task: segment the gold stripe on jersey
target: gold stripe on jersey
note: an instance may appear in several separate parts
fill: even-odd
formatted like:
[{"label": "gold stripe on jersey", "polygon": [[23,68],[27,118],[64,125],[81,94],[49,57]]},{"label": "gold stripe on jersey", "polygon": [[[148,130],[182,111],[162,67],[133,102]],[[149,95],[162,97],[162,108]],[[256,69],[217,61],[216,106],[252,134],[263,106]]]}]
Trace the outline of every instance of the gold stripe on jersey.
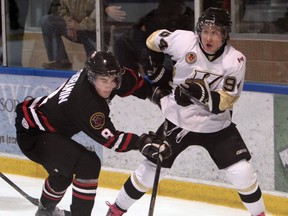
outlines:
[{"label": "gold stripe on jersey", "polygon": [[232,107],[234,103],[238,100],[239,96],[236,97],[234,96],[229,95],[229,94],[222,90],[218,90],[220,91],[216,91],[220,94],[220,97],[219,110],[223,111]]},{"label": "gold stripe on jersey", "polygon": [[156,37],[161,30],[158,30],[154,32],[147,38],[146,42],[146,46],[150,49],[157,52],[161,52],[160,48],[154,43]]}]

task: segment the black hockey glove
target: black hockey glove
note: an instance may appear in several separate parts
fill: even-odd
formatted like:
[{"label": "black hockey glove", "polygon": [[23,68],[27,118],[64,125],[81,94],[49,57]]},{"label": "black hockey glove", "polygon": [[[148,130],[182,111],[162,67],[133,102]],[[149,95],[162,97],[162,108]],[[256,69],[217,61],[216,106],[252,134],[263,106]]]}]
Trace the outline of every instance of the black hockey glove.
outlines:
[{"label": "black hockey glove", "polygon": [[181,91],[181,87],[179,86],[177,86],[174,92],[174,97],[177,104],[184,107],[188,106],[192,104],[193,104],[193,103],[188,96]]},{"label": "black hockey glove", "polygon": [[152,103],[156,104],[156,105],[160,106],[160,102],[161,98],[162,98],[168,95],[172,92],[172,89],[168,88],[170,89],[162,89],[159,87],[152,87],[151,94],[148,95],[148,97]]},{"label": "black hockey glove", "polygon": [[188,78],[190,79],[186,79],[184,84],[180,84],[180,86],[177,86],[175,90],[174,96],[177,103],[178,104],[182,106],[187,106],[191,104],[193,104],[193,99],[198,101],[203,104],[207,103],[209,99],[208,89],[207,88],[203,80]]},{"label": "black hockey glove", "polygon": [[173,78],[173,64],[171,59],[169,55],[166,54],[164,58],[163,64],[158,66],[152,70],[147,71],[147,74],[148,78],[154,87],[155,86],[159,86],[164,89],[166,89],[171,88],[169,84],[170,80],[171,82]]},{"label": "black hockey glove", "polygon": [[159,138],[155,133],[151,132],[149,132],[149,134],[144,133],[141,135],[137,145],[139,146],[139,150],[143,155],[154,159],[158,159],[158,157],[161,157],[162,159],[166,159],[170,157],[172,154],[172,150],[166,139]]}]

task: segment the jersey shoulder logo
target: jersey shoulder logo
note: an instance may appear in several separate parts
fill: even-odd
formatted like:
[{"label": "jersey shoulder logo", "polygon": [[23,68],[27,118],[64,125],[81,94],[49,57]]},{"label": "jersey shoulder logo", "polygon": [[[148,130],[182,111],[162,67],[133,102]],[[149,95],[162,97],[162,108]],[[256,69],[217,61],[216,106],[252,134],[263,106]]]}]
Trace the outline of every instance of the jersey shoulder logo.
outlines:
[{"label": "jersey shoulder logo", "polygon": [[22,126],[26,129],[29,129],[29,125],[26,119],[24,118],[23,117],[21,124],[22,122]]},{"label": "jersey shoulder logo", "polygon": [[105,115],[103,113],[99,112],[95,113],[90,117],[90,123],[91,127],[97,130],[101,129],[104,126],[105,122]]},{"label": "jersey shoulder logo", "polygon": [[196,54],[193,52],[188,52],[186,55],[185,60],[188,64],[192,64],[192,63],[196,62],[197,58]]}]

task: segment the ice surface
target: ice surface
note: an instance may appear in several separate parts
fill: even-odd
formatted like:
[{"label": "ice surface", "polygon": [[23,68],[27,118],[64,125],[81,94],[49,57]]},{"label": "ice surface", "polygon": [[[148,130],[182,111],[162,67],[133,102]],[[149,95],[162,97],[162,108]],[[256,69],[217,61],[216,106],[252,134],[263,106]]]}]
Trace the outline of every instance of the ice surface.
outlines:
[{"label": "ice surface", "polygon": [[[189,216],[247,216],[251,215],[247,211],[199,202],[190,201],[161,196],[157,196],[154,212],[154,216],[178,216],[182,215]],[[0,216],[33,216],[38,208],[28,201],[12,187],[5,182],[1,177],[0,180]],[[35,178],[6,174],[6,176],[25,192],[31,196],[37,198],[41,195],[41,191],[44,180]],[[105,216],[108,209],[104,201],[108,201],[112,203],[117,195],[118,191],[99,187],[97,191],[96,199],[92,215],[95,216]],[[147,194],[140,200],[133,205],[125,215],[130,216],[148,216],[151,195]],[[60,208],[68,209],[71,201],[71,188],[68,189],[63,199],[58,206]]]}]

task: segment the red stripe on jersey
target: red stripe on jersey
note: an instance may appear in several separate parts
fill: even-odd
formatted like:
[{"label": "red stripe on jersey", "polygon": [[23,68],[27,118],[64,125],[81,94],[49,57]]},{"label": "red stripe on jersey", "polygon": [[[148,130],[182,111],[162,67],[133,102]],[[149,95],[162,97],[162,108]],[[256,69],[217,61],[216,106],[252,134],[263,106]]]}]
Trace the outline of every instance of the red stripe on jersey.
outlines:
[{"label": "red stripe on jersey", "polygon": [[90,196],[86,195],[81,195],[75,192],[73,192],[73,196],[74,196],[80,199],[85,200],[94,200],[96,195],[96,194]]},{"label": "red stripe on jersey", "polygon": [[49,123],[47,118],[45,116],[41,115],[41,117],[45,125],[49,130],[51,132],[56,132],[55,128]]},{"label": "red stripe on jersey", "polygon": [[132,138],[132,134],[130,133],[128,133],[127,136],[127,138],[126,138],[124,143],[121,149],[119,149],[119,152],[125,151],[130,143]]},{"label": "red stripe on jersey", "polygon": [[106,147],[111,149],[114,144],[115,139],[115,135],[114,137],[112,137],[103,145]]},{"label": "red stripe on jersey", "polygon": [[131,74],[132,75],[134,76],[136,84],[132,89],[125,94],[120,96],[123,97],[131,95],[138,89],[142,87],[144,83],[144,78],[141,77],[139,82],[139,77],[137,77],[137,75],[130,70],[128,68],[128,70]]},{"label": "red stripe on jersey", "polygon": [[22,107],[23,113],[25,118],[28,122],[28,123],[31,127],[35,128],[35,125],[31,118],[29,116],[28,110],[26,110],[30,108],[27,107],[27,105],[30,101],[28,100],[26,101],[24,101]]}]

